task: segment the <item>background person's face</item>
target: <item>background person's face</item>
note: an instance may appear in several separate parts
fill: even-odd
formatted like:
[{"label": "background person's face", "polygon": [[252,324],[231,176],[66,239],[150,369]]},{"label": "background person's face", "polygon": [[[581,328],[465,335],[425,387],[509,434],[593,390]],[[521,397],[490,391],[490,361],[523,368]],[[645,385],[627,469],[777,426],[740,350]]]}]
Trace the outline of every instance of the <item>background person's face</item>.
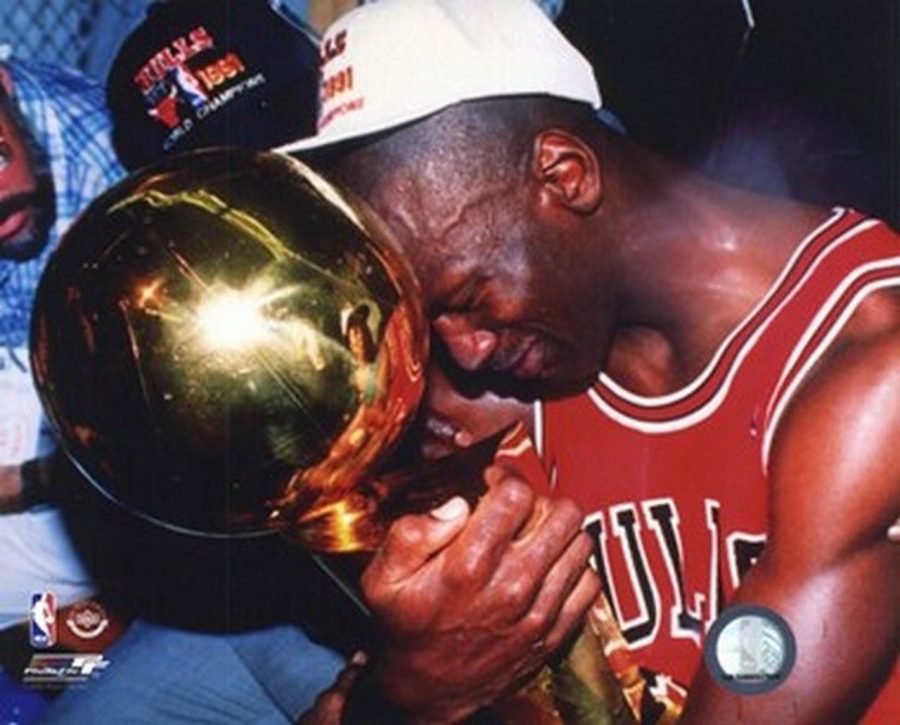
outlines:
[{"label": "background person's face", "polygon": [[46,237],[46,195],[42,193],[37,170],[23,133],[7,106],[0,100],[0,258],[24,259],[34,255],[42,247]]}]

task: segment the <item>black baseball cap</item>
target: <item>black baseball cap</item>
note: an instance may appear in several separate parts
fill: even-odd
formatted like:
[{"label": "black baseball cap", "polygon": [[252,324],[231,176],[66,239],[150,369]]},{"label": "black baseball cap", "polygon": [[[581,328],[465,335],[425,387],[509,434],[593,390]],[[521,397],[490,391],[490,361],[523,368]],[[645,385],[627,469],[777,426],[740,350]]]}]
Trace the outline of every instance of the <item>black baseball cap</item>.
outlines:
[{"label": "black baseball cap", "polygon": [[107,81],[107,99],[113,122],[113,141],[121,162],[130,169],[142,167],[168,154],[209,146],[234,145],[265,150],[315,133],[319,78],[319,52],[311,32],[289,21],[273,9],[267,0],[171,0],[151,5],[143,22],[125,39],[112,65]]}]

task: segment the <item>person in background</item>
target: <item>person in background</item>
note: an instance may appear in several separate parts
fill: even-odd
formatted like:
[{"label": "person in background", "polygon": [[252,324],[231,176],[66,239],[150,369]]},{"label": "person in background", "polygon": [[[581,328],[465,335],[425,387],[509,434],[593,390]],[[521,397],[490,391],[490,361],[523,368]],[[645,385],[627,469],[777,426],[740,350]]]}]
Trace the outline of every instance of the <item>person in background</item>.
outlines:
[{"label": "person in background", "polygon": [[[11,677],[28,657],[28,618],[33,596],[53,591],[55,605],[66,608],[94,594],[95,588],[83,561],[71,544],[52,484],[54,440],[44,421],[38,397],[32,383],[28,350],[31,305],[41,273],[67,227],[88,203],[124,173],[110,145],[109,122],[100,86],[72,70],[11,58],[0,61],[0,552],[0,652],[10,697],[0,691],[0,700],[16,700]],[[57,629],[62,640],[68,633],[64,624]]]},{"label": "person in background", "polygon": [[[238,540],[207,539],[164,529],[111,506],[89,486],[82,485],[79,515],[73,516],[72,533],[105,597],[134,618],[126,632],[104,654],[111,665],[87,686],[67,691],[43,713],[42,722],[91,723],[112,713],[133,721],[224,721],[278,723],[292,721],[331,680],[358,639],[361,615],[336,589],[310,557],[276,536]],[[149,5],[145,20],[124,39],[110,69],[106,90],[115,149],[128,170],[139,169],[172,155],[220,145],[264,150],[314,131],[318,91],[318,47],[306,29],[288,22],[264,0],[179,0]]]}]

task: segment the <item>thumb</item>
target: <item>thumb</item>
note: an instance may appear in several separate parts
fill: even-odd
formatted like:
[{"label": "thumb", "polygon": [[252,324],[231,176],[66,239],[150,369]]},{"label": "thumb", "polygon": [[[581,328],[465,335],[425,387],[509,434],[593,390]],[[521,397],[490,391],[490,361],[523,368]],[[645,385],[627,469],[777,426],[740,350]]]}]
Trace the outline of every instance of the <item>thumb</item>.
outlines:
[{"label": "thumb", "polygon": [[333,685],[319,695],[312,709],[303,714],[297,721],[298,725],[340,725],[344,720],[344,712],[350,692],[352,688],[367,662],[367,656],[362,652],[357,652],[339,675]]},{"label": "thumb", "polygon": [[406,516],[399,519],[392,525],[383,544],[366,572],[366,578],[379,577],[396,584],[414,574],[454,539],[464,527],[470,512],[469,504],[461,497],[455,496],[427,514]]}]

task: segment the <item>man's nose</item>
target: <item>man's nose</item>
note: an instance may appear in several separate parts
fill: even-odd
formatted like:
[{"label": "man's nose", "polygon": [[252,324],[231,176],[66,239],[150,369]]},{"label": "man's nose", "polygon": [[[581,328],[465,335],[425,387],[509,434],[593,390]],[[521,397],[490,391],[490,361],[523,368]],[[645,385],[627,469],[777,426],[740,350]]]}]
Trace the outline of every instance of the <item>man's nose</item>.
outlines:
[{"label": "man's nose", "polygon": [[471,371],[479,369],[488,359],[497,347],[498,339],[496,334],[488,330],[474,328],[464,316],[455,314],[444,314],[433,321],[434,329],[441,337],[448,350],[458,365],[464,370]]}]

